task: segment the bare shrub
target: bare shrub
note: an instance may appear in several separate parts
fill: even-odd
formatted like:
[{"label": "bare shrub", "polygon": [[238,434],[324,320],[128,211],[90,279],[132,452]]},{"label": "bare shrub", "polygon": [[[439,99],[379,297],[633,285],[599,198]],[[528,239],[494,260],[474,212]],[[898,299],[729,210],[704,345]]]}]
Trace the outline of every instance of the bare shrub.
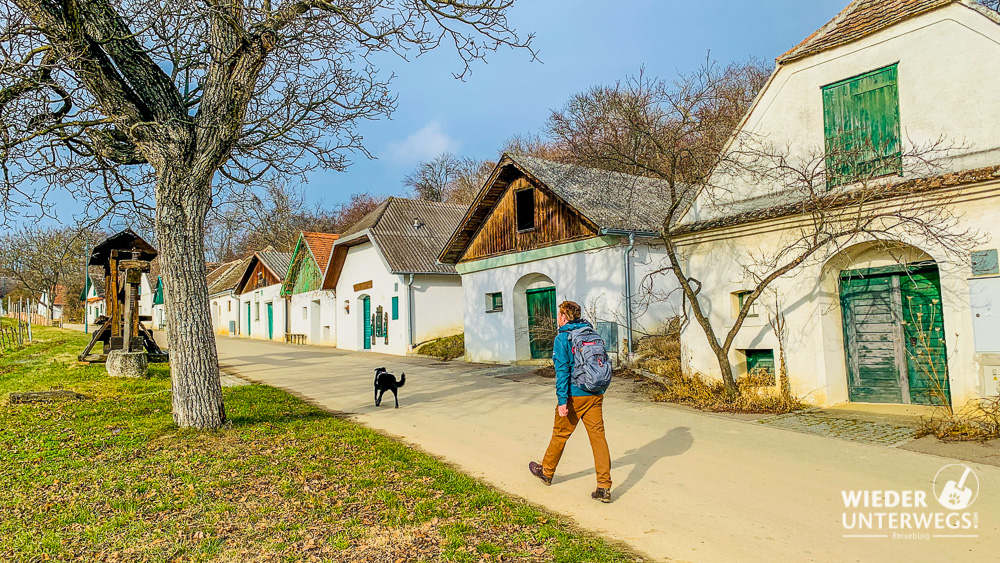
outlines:
[{"label": "bare shrub", "polygon": [[737,379],[737,394],[732,394],[722,380],[709,379],[701,375],[689,375],[679,374],[669,381],[663,392],[655,395],[654,399],[658,401],[685,404],[704,411],[739,413],[759,413],[782,414],[804,409],[806,405],[795,395],[781,393],[776,385],[774,374],[764,369],[759,369]]},{"label": "bare shrub", "polygon": [[918,432],[919,436],[932,435],[944,441],[984,441],[1000,438],[1000,395],[971,402],[954,414],[948,409],[940,409],[934,416],[922,418],[922,427]]}]

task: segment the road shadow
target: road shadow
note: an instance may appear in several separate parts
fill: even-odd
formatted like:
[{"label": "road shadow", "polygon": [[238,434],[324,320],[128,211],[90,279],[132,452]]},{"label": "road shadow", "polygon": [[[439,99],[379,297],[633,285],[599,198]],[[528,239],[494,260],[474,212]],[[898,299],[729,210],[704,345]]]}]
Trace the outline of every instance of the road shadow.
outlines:
[{"label": "road shadow", "polygon": [[[661,459],[681,455],[692,447],[694,440],[689,427],[675,427],[662,436],[636,449],[629,450],[621,457],[612,461],[612,469],[633,466],[624,482],[613,486],[615,497],[619,498],[627,493],[637,484],[641,482],[651,468]],[[553,482],[562,482],[596,474],[592,468],[587,470],[578,472],[560,477],[557,472]]]}]

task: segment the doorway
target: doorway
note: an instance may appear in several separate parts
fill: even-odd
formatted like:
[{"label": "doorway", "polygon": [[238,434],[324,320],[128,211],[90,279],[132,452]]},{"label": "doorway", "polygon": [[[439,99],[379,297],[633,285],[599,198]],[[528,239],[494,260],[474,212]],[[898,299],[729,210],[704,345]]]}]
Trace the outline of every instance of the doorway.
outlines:
[{"label": "doorway", "polygon": [[554,339],[557,333],[556,312],[556,294],[555,287],[526,290],[526,296],[528,315],[528,323],[529,343],[532,359],[552,359]]},{"label": "doorway", "polygon": [[362,297],[363,334],[363,349],[367,350],[371,350],[372,334],[371,301],[369,296]]},{"label": "doorway", "polygon": [[267,315],[268,339],[273,339],[273,302],[266,302]]},{"label": "doorway", "polygon": [[899,266],[841,272],[840,289],[850,401],[857,402],[950,405],[950,392],[939,271],[933,261]]}]

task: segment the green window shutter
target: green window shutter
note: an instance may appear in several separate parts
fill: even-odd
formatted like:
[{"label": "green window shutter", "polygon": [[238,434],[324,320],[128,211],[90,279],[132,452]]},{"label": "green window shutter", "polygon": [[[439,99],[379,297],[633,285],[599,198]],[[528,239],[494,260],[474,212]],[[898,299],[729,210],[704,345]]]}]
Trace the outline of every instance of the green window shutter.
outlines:
[{"label": "green window shutter", "polygon": [[391,300],[391,316],[392,320],[398,320],[399,316],[399,300],[398,296],[394,296]]},{"label": "green window shutter", "polygon": [[861,179],[902,173],[897,67],[893,65],[855,78],[823,88],[825,144],[827,156],[828,183],[830,187]]},{"label": "green window shutter", "polygon": [[747,373],[751,373],[756,369],[762,369],[766,370],[770,373],[775,373],[775,366],[773,350],[745,350],[746,363]]},{"label": "green window shutter", "polygon": [[494,310],[502,310],[502,293],[497,292],[492,295],[493,307]]}]

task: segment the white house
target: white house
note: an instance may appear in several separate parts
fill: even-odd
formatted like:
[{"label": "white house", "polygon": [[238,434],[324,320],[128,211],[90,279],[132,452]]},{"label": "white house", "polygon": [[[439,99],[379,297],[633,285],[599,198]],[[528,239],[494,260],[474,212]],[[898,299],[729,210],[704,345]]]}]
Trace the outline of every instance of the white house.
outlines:
[{"label": "white house", "polygon": [[[776,253],[816,225],[815,200],[838,203],[839,214],[935,210],[948,218],[934,225],[951,234],[978,230],[980,246],[958,256],[952,247],[904,228],[880,237],[874,233],[893,227],[891,218],[873,224],[869,232],[838,240],[772,284],[773,296],[759,302],[736,338],[729,362],[743,369],[778,359],[778,339],[766,320],[773,309],[783,313],[789,330],[784,351],[793,391],[820,406],[846,402],[963,404],[972,399],[996,394],[1000,360],[1000,272],[997,262],[1000,173],[1000,72],[1000,16],[970,1],[868,0],[853,2],[831,22],[777,60],[777,67],[733,139],[752,137],[777,147],[789,147],[788,161],[806,161],[811,154],[825,155],[827,172],[811,195],[782,186],[720,173],[711,183],[725,187],[733,196],[722,202],[700,195],[679,228],[689,274],[703,283],[702,301],[719,336],[733,327],[741,299],[752,286],[740,265]],[[718,363],[701,328],[690,322],[682,335],[683,360],[690,371],[719,375]],[[949,148],[934,170],[913,163],[911,155],[943,139]],[[858,181],[865,170],[880,178],[876,182]],[[846,142],[865,148],[859,152],[841,151]],[[828,221],[817,233],[837,232]]]},{"label": "white house", "polygon": [[325,288],[324,284],[334,245],[340,235],[326,233],[302,232],[293,252],[288,273],[283,282],[281,294],[289,303],[288,328],[290,334],[304,335],[306,343],[336,346],[337,342],[336,325],[336,295],[333,288]]},{"label": "white house", "polygon": [[[656,242],[669,210],[662,193],[668,186],[659,181],[554,162],[532,157],[505,154],[440,254],[441,262],[455,265],[462,278],[466,360],[480,362],[509,362],[551,358],[557,304],[565,300],[577,301],[584,309],[584,316],[594,324],[612,352],[624,351],[640,332],[652,331],[680,311],[669,292],[672,277],[652,274],[666,265],[666,253]],[[645,283],[649,291],[639,291]]]},{"label": "white house", "polygon": [[209,272],[207,279],[213,327],[216,334],[220,335],[237,336],[240,332],[240,301],[239,296],[235,294],[235,289],[246,270],[250,260],[250,256],[221,264]]},{"label": "white house", "polygon": [[240,322],[238,327],[240,336],[257,339],[283,340],[286,333],[287,307],[281,292],[282,283],[288,271],[291,254],[279,252],[269,247],[251,255],[234,290],[235,295],[239,297],[239,308]]},{"label": "white house", "polygon": [[57,321],[62,319],[63,309],[68,289],[66,286],[58,285],[55,289],[55,293],[54,298],[50,298],[48,290],[43,291],[38,301],[36,314],[45,318],[49,318],[49,310],[51,306],[52,311],[51,320]]},{"label": "white house", "polygon": [[461,281],[453,266],[436,263],[437,255],[461,219],[466,208],[462,206],[390,197],[377,208],[341,235],[334,246],[323,287],[335,288],[337,301],[336,339],[338,348],[353,350],[370,350],[403,356],[415,346],[432,339],[461,333],[463,328],[461,300],[462,296]]},{"label": "white house", "polygon": [[84,290],[79,298],[85,305],[85,311],[86,321],[89,325],[93,325],[99,317],[107,313],[107,307],[105,301],[105,280],[103,276],[103,270],[99,267],[90,267],[88,270],[88,280],[86,281]]}]

